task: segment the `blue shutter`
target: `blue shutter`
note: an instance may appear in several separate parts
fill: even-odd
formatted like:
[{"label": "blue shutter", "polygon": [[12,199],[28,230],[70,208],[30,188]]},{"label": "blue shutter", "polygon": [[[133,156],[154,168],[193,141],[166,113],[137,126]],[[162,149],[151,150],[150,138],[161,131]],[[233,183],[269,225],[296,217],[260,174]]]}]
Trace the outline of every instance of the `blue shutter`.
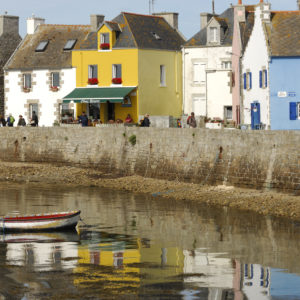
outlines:
[{"label": "blue shutter", "polygon": [[263,72],[261,71],[259,71],[259,87],[262,88],[262,86]]},{"label": "blue shutter", "polygon": [[249,72],[249,89],[252,89],[252,72]]},{"label": "blue shutter", "polygon": [[244,74],[244,88],[246,91],[247,87],[247,76],[245,72]]},{"label": "blue shutter", "polygon": [[295,102],[290,102],[290,120],[297,120],[297,103]]},{"label": "blue shutter", "polygon": [[268,85],[268,75],[267,70],[264,70],[265,79],[264,77],[265,81],[265,87],[269,86]]}]

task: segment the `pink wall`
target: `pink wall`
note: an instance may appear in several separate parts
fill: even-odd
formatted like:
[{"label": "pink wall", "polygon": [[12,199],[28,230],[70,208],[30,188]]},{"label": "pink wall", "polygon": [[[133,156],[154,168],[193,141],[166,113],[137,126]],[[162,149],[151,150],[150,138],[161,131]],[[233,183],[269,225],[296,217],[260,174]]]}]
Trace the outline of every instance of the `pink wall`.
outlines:
[{"label": "pink wall", "polygon": [[232,91],[232,96],[233,116],[233,120],[238,124],[240,124],[240,113],[239,115],[240,107],[240,82],[241,78],[240,73],[240,67],[241,45],[241,38],[239,24],[237,16],[237,7],[235,7],[234,10],[234,31],[233,35],[232,54],[233,52],[232,59],[232,70],[234,74],[235,85],[233,86]]}]

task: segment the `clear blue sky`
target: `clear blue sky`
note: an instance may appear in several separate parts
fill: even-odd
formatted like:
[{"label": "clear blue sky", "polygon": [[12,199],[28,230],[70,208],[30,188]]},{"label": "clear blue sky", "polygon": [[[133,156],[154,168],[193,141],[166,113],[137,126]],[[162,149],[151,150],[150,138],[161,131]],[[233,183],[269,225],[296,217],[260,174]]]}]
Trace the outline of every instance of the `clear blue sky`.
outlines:
[{"label": "clear blue sky", "polygon": [[[121,12],[131,12],[145,14],[149,14],[149,0],[110,0],[106,1],[102,0],[90,0],[86,1],[78,0],[53,0],[49,1],[43,0],[1,0],[0,14],[4,14],[6,10],[9,15],[16,15],[20,17],[20,33],[23,37],[26,33],[26,19],[34,14],[36,16],[41,17],[46,19],[46,23],[51,24],[89,24],[90,20],[89,18],[90,14],[101,14],[105,15],[106,20],[110,20],[116,16]],[[186,38],[189,38],[199,31],[200,27],[200,12],[212,12],[212,0],[154,0],[154,12],[179,12],[179,30],[184,34]],[[297,0],[269,0],[272,5],[272,10],[293,10],[297,9]],[[215,7],[216,13],[220,13],[229,7],[231,3],[236,4],[239,0],[215,0]],[[257,4],[260,0],[242,0],[246,4]]]}]

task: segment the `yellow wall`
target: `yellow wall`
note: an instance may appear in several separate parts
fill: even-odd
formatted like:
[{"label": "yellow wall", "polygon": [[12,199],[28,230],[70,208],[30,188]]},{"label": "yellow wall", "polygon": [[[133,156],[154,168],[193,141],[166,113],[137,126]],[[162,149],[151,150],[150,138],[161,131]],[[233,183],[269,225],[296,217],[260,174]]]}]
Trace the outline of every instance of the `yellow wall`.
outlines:
[{"label": "yellow wall", "polygon": [[[103,87],[108,87],[112,85],[112,64],[122,64],[122,86],[138,86],[138,49],[126,49],[124,50],[102,51],[93,50],[95,51],[88,50],[84,51],[72,51],[72,65],[77,68],[76,73],[76,87],[87,87],[88,75],[88,66],[96,64],[98,65],[98,79],[99,83],[98,86]],[[138,110],[137,99],[136,95],[131,97],[132,103],[132,107],[122,107],[120,103],[115,104],[115,119],[120,119],[124,121],[129,112],[136,123],[138,120]],[[102,121],[106,122],[107,111],[106,104],[101,104],[100,113],[100,117]],[[81,114],[82,110],[86,110],[86,104],[77,104],[77,112],[78,116]]]},{"label": "yellow wall", "polygon": [[[142,115],[149,113],[151,119],[151,115],[171,115],[175,117],[181,116],[182,110],[182,57],[181,52],[169,51],[147,50],[139,50],[139,114]],[[160,87],[160,65],[165,65],[166,73],[166,87]]]}]

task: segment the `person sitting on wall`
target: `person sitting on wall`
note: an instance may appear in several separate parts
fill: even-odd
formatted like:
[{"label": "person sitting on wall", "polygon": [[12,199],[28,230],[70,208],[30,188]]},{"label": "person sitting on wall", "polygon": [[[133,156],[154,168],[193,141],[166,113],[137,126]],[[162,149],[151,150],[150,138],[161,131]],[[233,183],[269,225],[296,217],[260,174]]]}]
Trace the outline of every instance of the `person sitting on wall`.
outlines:
[{"label": "person sitting on wall", "polygon": [[110,124],[114,124],[116,122],[112,119],[111,119],[107,122]]},{"label": "person sitting on wall", "polygon": [[88,118],[85,113],[86,112],[82,112],[82,115],[78,117],[78,123],[81,123],[82,127],[87,127],[89,122]]},{"label": "person sitting on wall", "polygon": [[7,124],[9,127],[13,127],[15,125],[13,125],[15,121],[15,120],[11,113],[10,113],[7,119]]},{"label": "person sitting on wall", "polygon": [[37,127],[38,125],[38,118],[35,111],[33,111],[32,116],[30,123],[31,126],[33,127]]},{"label": "person sitting on wall", "polygon": [[133,123],[133,120],[130,114],[128,114],[125,120],[125,123]]},{"label": "person sitting on wall", "polygon": [[120,119],[117,119],[116,122],[118,124],[122,124],[124,122]]}]

